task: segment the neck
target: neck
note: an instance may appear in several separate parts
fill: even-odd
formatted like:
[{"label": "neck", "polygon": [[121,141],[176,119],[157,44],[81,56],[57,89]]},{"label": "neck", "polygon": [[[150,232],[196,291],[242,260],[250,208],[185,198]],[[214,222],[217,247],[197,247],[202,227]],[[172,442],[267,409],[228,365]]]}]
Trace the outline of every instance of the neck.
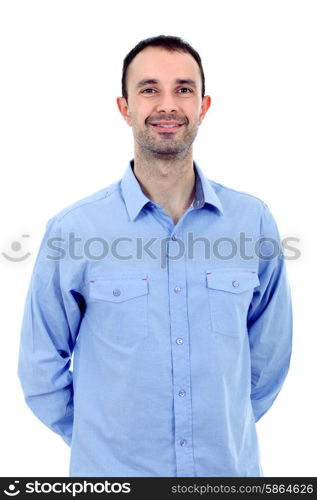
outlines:
[{"label": "neck", "polygon": [[185,157],[158,157],[152,155],[148,157],[135,150],[134,167],[134,173],[141,186],[142,190],[146,196],[154,202],[160,204],[168,214],[172,216],[175,223],[178,220],[191,203],[195,195],[195,173],[193,167],[193,160],[192,149],[190,148]]}]

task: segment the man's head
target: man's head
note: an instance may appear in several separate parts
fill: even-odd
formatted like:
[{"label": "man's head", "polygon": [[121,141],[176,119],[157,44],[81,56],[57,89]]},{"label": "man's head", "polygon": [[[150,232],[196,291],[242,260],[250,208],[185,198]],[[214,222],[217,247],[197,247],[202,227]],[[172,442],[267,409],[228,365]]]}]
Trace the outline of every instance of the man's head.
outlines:
[{"label": "man's head", "polygon": [[181,52],[190,54],[196,62],[199,68],[201,76],[201,93],[203,98],[205,94],[205,79],[204,72],[200,56],[198,53],[190,44],[179,37],[160,35],[160,36],[148,38],[139,42],[125,57],[123,63],[121,85],[122,95],[128,102],[127,81],[127,75],[129,66],[138,53],[148,47],[158,47],[170,52]]},{"label": "man's head", "polygon": [[132,127],[135,141],[135,145],[138,151],[162,158],[181,157],[186,155],[197,134],[198,128],[204,117],[210,105],[210,97],[205,95],[205,88],[204,75],[200,56],[188,43],[177,37],[161,36],[140,41],[129,53],[124,60],[122,78],[122,97],[117,98],[117,103],[120,111],[127,123]]}]

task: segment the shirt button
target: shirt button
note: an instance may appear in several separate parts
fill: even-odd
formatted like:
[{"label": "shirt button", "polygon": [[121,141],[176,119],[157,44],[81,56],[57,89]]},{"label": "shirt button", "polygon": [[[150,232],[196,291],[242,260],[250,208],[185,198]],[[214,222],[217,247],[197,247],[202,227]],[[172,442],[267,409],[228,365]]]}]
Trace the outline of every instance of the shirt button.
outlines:
[{"label": "shirt button", "polygon": [[177,338],[176,341],[177,344],[183,344],[183,342],[184,342],[182,338]]},{"label": "shirt button", "polygon": [[177,239],[175,235],[174,235],[170,238],[174,241]]},{"label": "shirt button", "polygon": [[177,293],[181,291],[181,288],[178,286],[177,285],[174,289],[175,293]]},{"label": "shirt button", "polygon": [[187,440],[185,439],[181,439],[179,443],[181,446],[185,446],[187,444]]},{"label": "shirt button", "polygon": [[239,285],[239,281],[236,281],[236,280],[232,282],[232,284],[234,287],[238,287]]},{"label": "shirt button", "polygon": [[113,291],[113,295],[116,296],[120,296],[121,294],[121,293],[120,289],[114,289]]},{"label": "shirt button", "polygon": [[180,392],[179,390],[179,395],[180,397],[184,397],[186,395],[186,391],[182,390]]}]

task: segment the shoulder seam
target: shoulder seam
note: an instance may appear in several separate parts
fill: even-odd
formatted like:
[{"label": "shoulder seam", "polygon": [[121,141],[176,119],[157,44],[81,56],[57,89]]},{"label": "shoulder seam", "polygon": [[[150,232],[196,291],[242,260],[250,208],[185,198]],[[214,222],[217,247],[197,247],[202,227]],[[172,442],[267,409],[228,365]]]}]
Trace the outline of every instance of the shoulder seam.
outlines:
[{"label": "shoulder seam", "polygon": [[250,193],[238,190],[222,184],[211,179],[208,179],[209,183],[210,181],[211,183],[224,188],[224,189],[232,191],[236,193],[244,195],[257,200],[261,202],[262,205],[267,206],[267,204],[260,198]]},{"label": "shoulder seam", "polygon": [[109,197],[114,193],[119,190],[119,182],[121,181],[117,181],[114,183],[118,185],[116,185],[111,189],[112,184],[108,187],[104,188],[97,199],[90,200],[86,202],[80,203],[80,201],[78,201],[79,205],[69,207],[69,209],[66,208],[61,210],[62,211],[58,213],[54,216],[52,218],[56,217],[56,220],[60,221],[67,215],[71,212],[75,210],[83,207],[87,205],[101,201],[101,200]]}]

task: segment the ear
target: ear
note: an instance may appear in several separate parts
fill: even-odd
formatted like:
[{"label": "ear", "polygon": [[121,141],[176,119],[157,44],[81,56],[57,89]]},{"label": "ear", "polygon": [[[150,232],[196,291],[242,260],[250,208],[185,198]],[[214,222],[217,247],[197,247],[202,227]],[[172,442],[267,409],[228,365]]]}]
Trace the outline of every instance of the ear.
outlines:
[{"label": "ear", "polygon": [[202,100],[201,111],[200,110],[199,121],[199,125],[200,125],[204,118],[211,104],[211,97],[209,96],[204,96]]},{"label": "ear", "polygon": [[121,114],[129,126],[131,126],[131,122],[128,104],[126,99],[123,97],[117,97],[116,101],[117,103],[118,108]]}]

